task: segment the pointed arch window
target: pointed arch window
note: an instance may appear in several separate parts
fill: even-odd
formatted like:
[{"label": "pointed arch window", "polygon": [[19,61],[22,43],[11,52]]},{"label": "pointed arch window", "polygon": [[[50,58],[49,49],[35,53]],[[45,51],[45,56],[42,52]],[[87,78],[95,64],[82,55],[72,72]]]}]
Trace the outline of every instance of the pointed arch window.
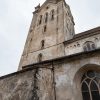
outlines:
[{"label": "pointed arch window", "polygon": [[54,20],[54,8],[51,12],[51,20]]},{"label": "pointed arch window", "polygon": [[83,76],[83,77],[81,81],[81,88],[82,92],[83,100],[100,100],[100,73],[93,71],[90,71],[86,72]]},{"label": "pointed arch window", "polygon": [[45,23],[47,23],[48,19],[48,13],[46,13],[45,16]]},{"label": "pointed arch window", "polygon": [[39,26],[42,22],[42,15],[40,15],[39,24]]}]

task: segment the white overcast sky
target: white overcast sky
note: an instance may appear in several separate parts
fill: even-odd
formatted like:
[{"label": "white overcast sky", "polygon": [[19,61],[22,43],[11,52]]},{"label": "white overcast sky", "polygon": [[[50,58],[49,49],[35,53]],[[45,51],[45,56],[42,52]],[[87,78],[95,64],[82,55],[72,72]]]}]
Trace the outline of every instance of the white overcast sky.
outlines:
[{"label": "white overcast sky", "polygon": [[[32,16],[32,12],[34,11],[34,7],[38,5],[40,2],[41,4],[46,0],[0,0],[0,76],[3,75],[17,71],[18,66],[23,49],[26,39],[29,27],[31,22]],[[100,0],[66,0],[67,4],[69,4],[71,8],[72,13],[76,24],[75,27],[76,33],[79,33],[86,30],[100,26]]]}]

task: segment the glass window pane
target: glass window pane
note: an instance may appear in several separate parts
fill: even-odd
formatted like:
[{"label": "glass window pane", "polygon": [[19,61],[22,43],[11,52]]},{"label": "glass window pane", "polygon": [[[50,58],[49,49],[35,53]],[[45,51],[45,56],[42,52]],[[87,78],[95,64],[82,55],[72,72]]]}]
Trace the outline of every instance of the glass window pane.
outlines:
[{"label": "glass window pane", "polygon": [[92,80],[90,87],[92,92],[93,91],[98,91],[98,88],[95,82],[93,81]]},{"label": "glass window pane", "polygon": [[94,73],[96,74],[96,78],[97,76],[100,80],[100,73],[96,73],[98,72]]},{"label": "glass window pane", "polygon": [[85,74],[84,74],[81,80],[81,82],[86,78]]},{"label": "glass window pane", "polygon": [[92,71],[88,71],[87,74],[88,77],[91,78],[95,77],[95,73]]},{"label": "glass window pane", "polygon": [[100,96],[98,91],[93,91],[91,92],[93,100],[100,100]]},{"label": "glass window pane", "polygon": [[82,85],[82,92],[88,92],[89,90],[87,84],[84,82]]},{"label": "glass window pane", "polygon": [[83,98],[83,100],[90,100],[90,96],[89,92],[82,92]]},{"label": "glass window pane", "polygon": [[88,84],[90,83],[91,79],[90,80],[89,78],[85,80]]},{"label": "glass window pane", "polygon": [[100,80],[97,76],[94,80],[98,83],[99,83],[99,79]]}]

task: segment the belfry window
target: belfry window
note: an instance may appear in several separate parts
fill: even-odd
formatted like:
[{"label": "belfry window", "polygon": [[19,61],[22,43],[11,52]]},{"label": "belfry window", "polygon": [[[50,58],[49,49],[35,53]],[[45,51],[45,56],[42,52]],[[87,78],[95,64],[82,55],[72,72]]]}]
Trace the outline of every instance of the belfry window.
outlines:
[{"label": "belfry window", "polygon": [[89,51],[97,49],[96,48],[95,43],[91,41],[86,41],[88,42],[84,43],[83,47],[84,51]]},{"label": "belfry window", "polygon": [[51,20],[54,20],[54,10],[52,10],[51,13]]},{"label": "belfry window", "polygon": [[42,16],[41,14],[39,21],[39,26],[42,22]]},{"label": "belfry window", "polygon": [[45,23],[47,23],[48,19],[48,13],[46,13],[45,16]]},{"label": "belfry window", "polygon": [[81,83],[81,88],[82,92],[83,100],[100,100],[100,73],[93,71],[89,71],[85,73],[82,78]]}]

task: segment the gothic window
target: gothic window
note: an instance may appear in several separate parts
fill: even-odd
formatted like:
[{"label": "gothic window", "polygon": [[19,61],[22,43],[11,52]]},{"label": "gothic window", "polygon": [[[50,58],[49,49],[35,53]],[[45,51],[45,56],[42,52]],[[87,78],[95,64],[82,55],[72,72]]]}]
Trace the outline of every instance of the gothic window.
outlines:
[{"label": "gothic window", "polygon": [[98,72],[93,71],[89,71],[85,73],[82,78],[81,83],[81,88],[82,92],[83,100],[100,100],[100,73]]},{"label": "gothic window", "polygon": [[96,48],[95,44],[93,44],[95,43],[91,41],[87,41],[84,45],[83,47],[84,51],[89,51],[97,49]]},{"label": "gothic window", "polygon": [[54,8],[51,12],[51,20],[54,20]]},{"label": "gothic window", "polygon": [[38,62],[41,62],[42,60],[42,56],[41,52],[38,56]]},{"label": "gothic window", "polygon": [[41,14],[39,21],[39,26],[42,22],[42,16]]},{"label": "gothic window", "polygon": [[48,13],[46,13],[45,16],[45,23],[47,23],[48,19]]},{"label": "gothic window", "polygon": [[41,42],[41,49],[45,48],[44,47],[44,45],[45,41],[43,39]]}]

